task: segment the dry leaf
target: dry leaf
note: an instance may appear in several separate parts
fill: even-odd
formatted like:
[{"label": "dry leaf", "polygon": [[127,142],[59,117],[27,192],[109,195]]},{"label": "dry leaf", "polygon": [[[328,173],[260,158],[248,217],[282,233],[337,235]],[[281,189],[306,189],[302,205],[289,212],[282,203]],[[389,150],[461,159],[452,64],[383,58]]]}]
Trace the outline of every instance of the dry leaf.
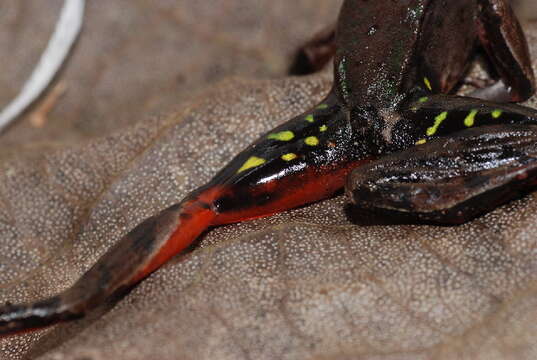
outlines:
[{"label": "dry leaf", "polygon": [[[191,253],[180,256],[139,285],[109,311],[95,312],[85,319],[34,333],[0,340],[0,357],[10,359],[166,359],[533,359],[537,357],[537,256],[537,195],[529,195],[465,225],[453,227],[381,224],[389,220],[349,211],[342,196],[268,218],[212,229]],[[268,81],[228,80],[193,100],[182,103],[180,112],[166,117],[146,119],[129,130],[93,141],[89,144],[41,154],[33,158],[4,162],[0,171],[0,233],[2,252],[0,256],[0,301],[25,301],[53,294],[71,284],[105,252],[107,248],[140,221],[177,200],[202,183],[259,134],[316,103],[329,88],[330,80],[321,76]],[[537,50],[537,24],[532,24],[530,37],[534,58]]]},{"label": "dry leaf", "polygon": [[[7,133],[0,137],[0,146],[4,149],[38,143],[77,143],[133,124],[143,118],[143,114],[156,113],[178,108],[178,104],[216,82],[231,76],[264,78],[284,76],[299,45],[308,40],[313,34],[335,20],[341,1],[309,0],[219,0],[203,1],[181,0],[116,0],[112,1],[87,1],[84,27],[78,43],[63,72],[59,75],[67,90],[50,114],[46,128],[34,128],[25,116]],[[17,93],[35,65],[52,32],[64,0],[2,0],[0,6],[0,106],[7,104]]]}]

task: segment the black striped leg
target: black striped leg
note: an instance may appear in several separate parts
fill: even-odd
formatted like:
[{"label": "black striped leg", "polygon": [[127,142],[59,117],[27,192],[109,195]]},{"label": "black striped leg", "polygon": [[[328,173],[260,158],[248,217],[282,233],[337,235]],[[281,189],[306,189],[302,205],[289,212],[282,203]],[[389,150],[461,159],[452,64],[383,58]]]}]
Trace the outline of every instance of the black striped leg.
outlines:
[{"label": "black striped leg", "polygon": [[420,145],[436,137],[447,136],[457,131],[476,127],[503,124],[537,124],[537,110],[514,104],[492,102],[474,98],[438,94],[440,95],[431,95],[415,96],[413,100],[403,106],[399,112],[402,120],[393,127],[393,134],[405,134],[405,144],[398,148],[402,149],[408,147],[412,143]]}]

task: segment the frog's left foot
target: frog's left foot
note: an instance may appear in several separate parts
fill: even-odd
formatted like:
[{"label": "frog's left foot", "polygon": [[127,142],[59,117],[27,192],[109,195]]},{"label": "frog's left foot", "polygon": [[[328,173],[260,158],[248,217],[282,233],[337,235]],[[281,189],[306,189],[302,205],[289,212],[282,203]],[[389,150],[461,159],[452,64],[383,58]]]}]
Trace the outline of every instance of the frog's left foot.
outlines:
[{"label": "frog's left foot", "polygon": [[347,180],[346,191],[352,202],[358,206],[364,208],[401,212],[415,216],[419,219],[444,223],[462,223],[494,208],[532,189],[537,187],[537,125],[495,125],[469,129],[459,132],[450,137],[434,139],[424,144],[396,153],[355,169]]}]

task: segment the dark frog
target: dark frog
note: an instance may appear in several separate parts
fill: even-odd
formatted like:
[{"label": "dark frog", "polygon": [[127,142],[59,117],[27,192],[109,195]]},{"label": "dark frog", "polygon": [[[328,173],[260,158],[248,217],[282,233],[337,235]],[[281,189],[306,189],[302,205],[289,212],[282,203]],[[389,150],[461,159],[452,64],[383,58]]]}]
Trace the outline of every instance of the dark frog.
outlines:
[{"label": "dark frog", "polygon": [[537,112],[529,108],[484,100],[447,95],[461,79],[477,44],[485,48],[502,80],[477,94],[483,98],[520,101],[533,94],[533,78],[526,43],[517,21],[505,1],[450,0],[446,1],[346,0],[343,5],[337,27],[334,87],[324,100],[312,109],[267,132],[233,159],[208,183],[193,191],[182,201],[147,219],[129,232],[71,287],[53,298],[22,305],[7,305],[0,309],[0,334],[9,335],[80,317],[109,298],[120,289],[136,284],[195,241],[198,236],[210,227],[269,215],[328,197],[347,184],[347,190],[353,200],[363,206],[410,213],[423,218],[446,222],[464,221],[513,197],[533,184],[536,151],[534,126],[537,122]]},{"label": "dark frog", "polygon": [[390,7],[385,6],[388,2],[348,1],[344,3],[337,30],[336,77],[335,88],[340,100],[348,110],[351,124],[356,131],[361,131],[371,139],[369,150],[384,154],[391,153],[354,170],[347,180],[347,192],[354,203],[362,207],[401,212],[423,219],[454,223],[463,222],[512,198],[533,184],[534,165],[532,159],[535,150],[532,124],[536,124],[537,116],[533,109],[471,98],[437,94],[450,92],[460,81],[478,44],[484,49],[501,78],[495,85],[475,92],[473,96],[496,100],[523,101],[534,92],[534,79],[526,43],[520,26],[506,1],[488,0],[444,1],[389,1]]}]

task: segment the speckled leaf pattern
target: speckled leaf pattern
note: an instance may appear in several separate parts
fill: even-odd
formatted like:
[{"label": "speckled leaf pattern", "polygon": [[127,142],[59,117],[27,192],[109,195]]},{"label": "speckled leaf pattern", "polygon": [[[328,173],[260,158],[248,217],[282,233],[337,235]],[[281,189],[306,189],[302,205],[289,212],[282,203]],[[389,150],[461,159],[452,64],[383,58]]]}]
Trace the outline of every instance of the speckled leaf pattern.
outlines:
[{"label": "speckled leaf pattern", "polygon": [[[537,359],[537,195],[533,194],[462,226],[389,225],[367,213],[350,212],[342,196],[268,218],[216,228],[206,233],[193,251],[178,257],[148,278],[112,308],[99,310],[84,320],[26,335],[0,340],[0,359],[132,360],[213,359],[366,359],[370,360],[423,359]],[[26,301],[50,295],[73,283],[107,248],[141,220],[171,204],[208,179],[234,155],[264,131],[315,104],[330,87],[330,78],[320,75],[311,77],[274,80],[227,80],[188,101],[180,102],[177,112],[158,117],[138,116],[144,120],[121,132],[82,144],[2,162],[0,168],[0,301]],[[528,27],[533,57],[537,58],[537,23]]]},{"label": "speckled leaf pattern", "polygon": [[[44,105],[35,107],[12,128],[9,136],[0,136],[2,149],[12,146],[19,148],[30,143],[73,143],[103,135],[139,121],[142,114],[161,113],[165,110],[174,110],[183,101],[194,96],[207,86],[230,76],[264,78],[284,76],[294,53],[300,45],[335,19],[341,0],[219,0],[203,1],[181,0],[87,0],[85,21],[82,34],[70,60],[56,83],[57,92],[49,91],[49,98],[59,97],[47,117],[46,126],[39,128],[31,125],[31,117]],[[4,105],[13,98],[29,75],[47,42],[64,0],[1,0],[0,7],[0,104]]]}]

